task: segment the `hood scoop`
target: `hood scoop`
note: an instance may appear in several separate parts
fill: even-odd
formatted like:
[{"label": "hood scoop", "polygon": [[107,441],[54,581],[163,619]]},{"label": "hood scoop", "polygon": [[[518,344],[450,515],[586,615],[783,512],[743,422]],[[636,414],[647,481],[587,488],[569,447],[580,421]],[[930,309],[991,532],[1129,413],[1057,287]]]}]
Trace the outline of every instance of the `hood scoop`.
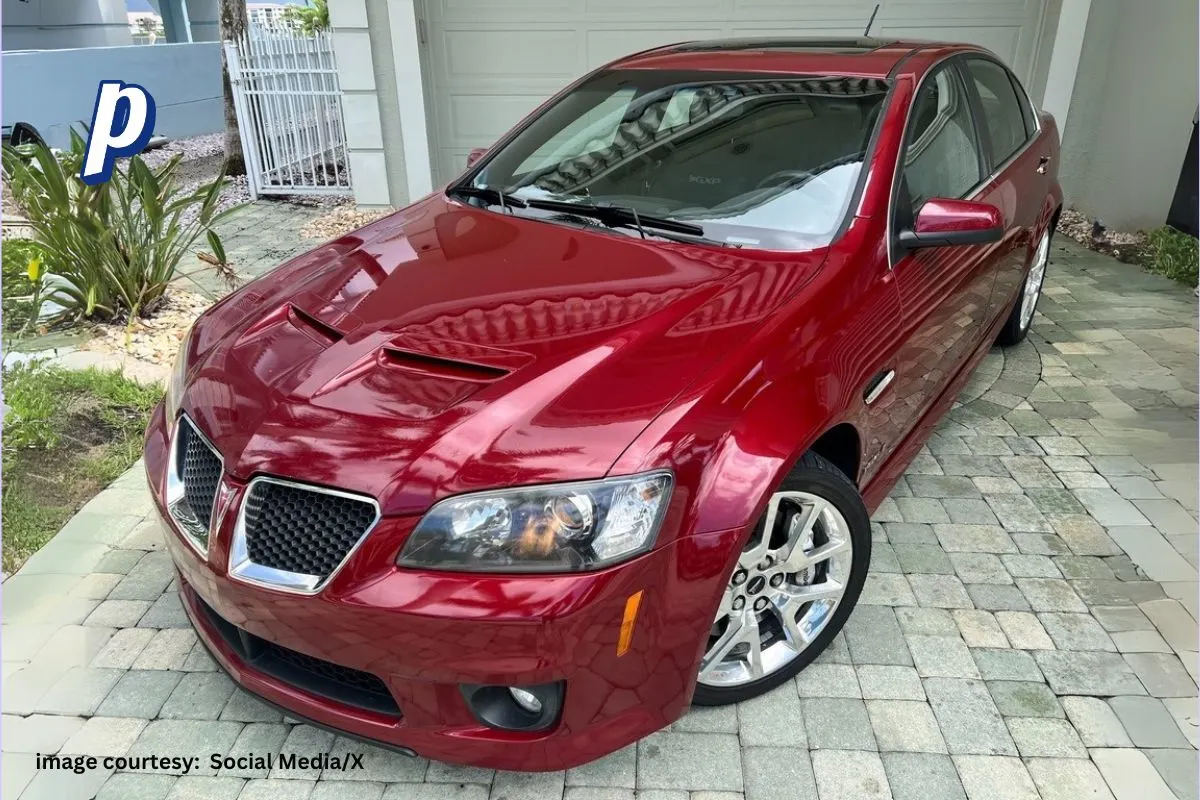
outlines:
[{"label": "hood scoop", "polygon": [[491,383],[508,375],[512,371],[504,367],[461,361],[389,346],[385,346],[381,351],[384,363],[389,366],[427,377],[437,377],[473,383]]}]

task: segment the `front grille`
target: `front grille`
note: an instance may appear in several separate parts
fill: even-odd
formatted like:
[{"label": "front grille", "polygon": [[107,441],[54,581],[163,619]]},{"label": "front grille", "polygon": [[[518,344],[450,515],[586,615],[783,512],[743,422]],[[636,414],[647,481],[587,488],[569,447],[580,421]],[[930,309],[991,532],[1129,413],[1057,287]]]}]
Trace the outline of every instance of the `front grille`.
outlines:
[{"label": "front grille", "polygon": [[343,704],[400,718],[401,714],[396,701],[382,680],[373,674],[343,666],[298,652],[258,637],[234,625],[223,618],[188,586],[189,593],[223,641],[245,662],[264,674],[318,696]]},{"label": "front grille", "polygon": [[187,419],[183,418],[180,423],[178,442],[185,502],[205,532],[209,529],[214,501],[222,471],[221,460]]},{"label": "front grille", "polygon": [[245,507],[245,540],[247,556],[254,564],[285,572],[319,577],[322,582],[335,570],[374,523],[378,515],[375,503],[341,494],[267,479],[252,483]]}]

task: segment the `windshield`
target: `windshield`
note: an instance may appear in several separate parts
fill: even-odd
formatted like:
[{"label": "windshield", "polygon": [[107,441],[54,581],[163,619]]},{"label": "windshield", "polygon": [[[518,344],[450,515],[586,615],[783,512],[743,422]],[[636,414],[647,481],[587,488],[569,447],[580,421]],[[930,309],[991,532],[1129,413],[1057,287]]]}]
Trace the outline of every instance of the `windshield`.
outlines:
[{"label": "windshield", "polygon": [[[623,70],[601,73],[565,95],[481,166],[469,186],[496,189],[523,200],[545,199],[628,208],[642,215],[689,223],[703,229],[703,237],[724,245],[783,250],[809,249],[829,244],[845,219],[888,85],[886,81],[851,77],[774,76],[765,74]],[[508,207],[509,212],[545,217],[532,209]],[[650,234],[654,224],[643,222]]]}]

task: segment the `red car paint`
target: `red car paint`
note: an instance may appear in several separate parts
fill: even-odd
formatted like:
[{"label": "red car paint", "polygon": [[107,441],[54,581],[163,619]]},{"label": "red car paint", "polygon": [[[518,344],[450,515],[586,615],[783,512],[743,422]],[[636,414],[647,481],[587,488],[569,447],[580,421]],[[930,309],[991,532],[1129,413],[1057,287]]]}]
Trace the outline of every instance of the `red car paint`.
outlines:
[{"label": "red car paint", "polygon": [[[805,252],[770,252],[623,238],[494,213],[437,194],[297,258],[219,302],[196,322],[181,407],[220,451],[226,473],[205,559],[164,520],[188,613],[207,647],[243,687],[305,718],[439,760],[508,769],[559,770],[597,758],[667,725],[686,711],[715,609],[741,545],[785,471],[823,434],[840,425],[857,453],[856,481],[870,510],[882,500],[989,347],[1016,300],[1036,243],[1062,203],[1055,172],[1058,132],[1047,114],[1034,141],[969,199],[994,205],[1006,231],[996,244],[918,250],[889,261],[889,203],[909,106],[923,74],[968,46],[892,43],[858,55],[826,50],[651,51],[616,62],[621,68],[715,70],[892,78],[892,84],[854,212],[832,246]],[[461,492],[665,469],[676,477],[668,513],[653,550],[618,566],[581,574],[512,576],[403,570],[394,563],[407,535],[435,501]],[[228,578],[229,535],[248,480],[272,475],[369,495],[378,501],[383,519],[323,591],[309,598],[246,585]],[[404,713],[400,722],[314,696],[253,670],[222,642],[197,606],[197,596],[228,621],[270,642],[382,677]],[[550,731],[501,733],[476,721],[457,688],[464,683],[522,685],[566,680],[562,717]],[[160,405],[147,432],[145,465],[161,512],[169,425]],[[629,653],[615,654],[626,599],[644,590]],[[878,402],[864,405],[864,387],[887,366],[897,377]],[[461,374],[426,367],[432,358],[466,363]],[[951,201],[942,204],[943,219],[957,211],[978,214]]]}]

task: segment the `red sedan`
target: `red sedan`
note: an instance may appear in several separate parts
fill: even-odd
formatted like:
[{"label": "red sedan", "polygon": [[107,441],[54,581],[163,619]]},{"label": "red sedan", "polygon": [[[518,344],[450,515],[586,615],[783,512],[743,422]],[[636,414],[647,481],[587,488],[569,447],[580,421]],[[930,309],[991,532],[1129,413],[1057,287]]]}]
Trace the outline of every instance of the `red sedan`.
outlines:
[{"label": "red sedan", "polygon": [[1035,109],[1016,77],[990,53],[972,46],[866,40],[777,40],[690,42],[631,55],[591,73],[538,108],[442,192],[299,257],[221,301],[201,317],[183,345],[169,392],[148,430],[145,462],[189,616],[204,644],[242,687],[300,718],[430,758],[507,769],[556,770],[598,758],[674,721],[691,705],[735,703],[771,690],[810,664],[842,627],[860,595],[870,560],[869,512],[884,498],[990,346],[1022,341],[1034,317],[1062,195],[1055,175],[1060,143],[1052,117]]}]

